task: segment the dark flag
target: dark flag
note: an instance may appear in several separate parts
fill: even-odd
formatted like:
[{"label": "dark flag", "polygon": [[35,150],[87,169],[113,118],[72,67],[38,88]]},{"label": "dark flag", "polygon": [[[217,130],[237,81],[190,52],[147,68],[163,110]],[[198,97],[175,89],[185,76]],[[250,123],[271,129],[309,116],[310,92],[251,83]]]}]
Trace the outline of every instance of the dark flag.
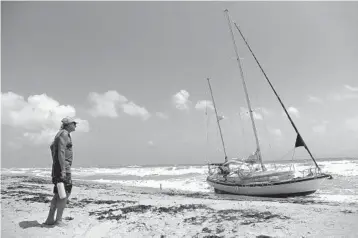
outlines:
[{"label": "dark flag", "polygon": [[305,146],[305,144],[301,136],[298,134],[296,139],[295,146],[296,147]]}]

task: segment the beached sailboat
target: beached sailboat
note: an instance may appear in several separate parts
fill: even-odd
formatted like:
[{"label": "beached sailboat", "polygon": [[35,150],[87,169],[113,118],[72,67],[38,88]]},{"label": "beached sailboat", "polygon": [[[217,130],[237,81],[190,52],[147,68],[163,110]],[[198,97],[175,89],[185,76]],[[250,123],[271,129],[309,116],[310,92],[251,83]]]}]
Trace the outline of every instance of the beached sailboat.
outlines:
[{"label": "beached sailboat", "polygon": [[[285,171],[271,170],[267,170],[263,162],[261,153],[259,140],[249,96],[237,47],[233,31],[232,22],[228,10],[225,10],[228,21],[237,61],[239,67],[244,91],[251,121],[252,127],[254,133],[257,151],[245,159],[239,160],[232,160],[228,161],[220,125],[220,119],[218,115],[209,78],[208,82],[215,112],[225,156],[225,163],[213,163],[209,164],[209,174],[206,181],[212,186],[217,193],[227,193],[241,195],[277,197],[300,196],[311,194],[321,187],[320,186],[324,180],[333,178],[331,175],[323,173],[302,137],[280,98],[267,76],[242,33],[237,24],[233,22],[233,24],[238,31],[252,55],[275,95],[297,135],[295,144],[295,148],[300,147],[304,147],[307,151],[315,165],[315,169],[310,169],[306,171],[300,171],[299,175],[292,170]],[[255,166],[258,163],[260,167]]]}]

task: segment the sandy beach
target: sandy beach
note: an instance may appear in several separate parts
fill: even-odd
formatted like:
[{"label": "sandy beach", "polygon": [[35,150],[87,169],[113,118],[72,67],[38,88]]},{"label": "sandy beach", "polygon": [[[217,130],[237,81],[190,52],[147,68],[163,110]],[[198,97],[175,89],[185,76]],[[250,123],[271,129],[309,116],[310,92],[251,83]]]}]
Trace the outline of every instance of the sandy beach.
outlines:
[{"label": "sandy beach", "polygon": [[338,203],[316,203],[309,198],[277,199],[244,197],[218,194],[181,193],[173,190],[167,190],[123,187],[119,185],[107,185],[75,181],[72,195],[64,214],[66,224],[62,227],[42,225],[46,218],[52,196],[52,185],[49,180],[34,177],[22,176],[8,176],[2,175],[1,194],[2,198],[1,205],[2,214],[1,229],[1,237],[353,237],[358,237],[358,208],[356,204],[343,205]]}]

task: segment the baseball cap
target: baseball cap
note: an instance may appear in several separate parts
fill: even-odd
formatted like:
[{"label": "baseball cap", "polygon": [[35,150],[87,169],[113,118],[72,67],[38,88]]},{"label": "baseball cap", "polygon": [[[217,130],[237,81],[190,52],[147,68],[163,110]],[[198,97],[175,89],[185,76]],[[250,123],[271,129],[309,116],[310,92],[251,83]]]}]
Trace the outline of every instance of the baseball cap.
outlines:
[{"label": "baseball cap", "polygon": [[73,123],[78,124],[78,122],[74,119],[71,117],[66,117],[61,120],[62,124],[66,125],[69,124]]}]

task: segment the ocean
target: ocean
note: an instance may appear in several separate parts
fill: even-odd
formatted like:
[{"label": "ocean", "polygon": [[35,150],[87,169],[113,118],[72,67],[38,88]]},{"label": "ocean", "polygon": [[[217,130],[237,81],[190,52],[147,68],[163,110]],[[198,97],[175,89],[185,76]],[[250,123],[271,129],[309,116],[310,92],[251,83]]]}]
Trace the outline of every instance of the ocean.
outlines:
[{"label": "ocean", "polygon": [[[208,165],[166,165],[164,166],[129,166],[114,168],[72,168],[72,176],[75,184],[75,180],[84,180],[107,184],[119,184],[124,186],[137,187],[159,188],[168,189],[184,193],[213,193],[213,189],[206,183],[206,179],[208,171]],[[331,174],[334,179],[325,181],[320,190],[313,194],[306,197],[316,200],[316,201],[353,204],[358,205],[358,159],[319,159],[318,163],[323,172]],[[2,168],[2,175],[27,175],[44,178],[51,178],[51,168]],[[298,171],[313,167],[312,162],[305,161],[299,162],[294,162],[295,170]],[[271,163],[265,163],[266,167],[287,167],[288,162],[276,162],[275,164]]]}]

